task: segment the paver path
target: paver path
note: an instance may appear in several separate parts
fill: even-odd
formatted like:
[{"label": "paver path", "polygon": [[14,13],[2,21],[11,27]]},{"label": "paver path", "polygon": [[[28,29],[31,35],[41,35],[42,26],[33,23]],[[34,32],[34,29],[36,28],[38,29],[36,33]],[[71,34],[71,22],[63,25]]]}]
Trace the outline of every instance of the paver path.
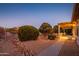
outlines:
[{"label": "paver path", "polygon": [[67,39],[59,39],[56,43],[51,46],[40,53],[38,56],[56,56],[60,53],[59,52],[61,49],[64,43]]}]

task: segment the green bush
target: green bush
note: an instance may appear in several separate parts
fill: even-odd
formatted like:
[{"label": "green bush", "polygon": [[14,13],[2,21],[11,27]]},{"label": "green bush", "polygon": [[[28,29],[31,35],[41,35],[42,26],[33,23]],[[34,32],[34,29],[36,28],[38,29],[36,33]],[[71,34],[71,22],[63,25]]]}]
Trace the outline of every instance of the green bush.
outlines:
[{"label": "green bush", "polygon": [[52,34],[49,34],[48,37],[48,39],[53,40],[56,38],[56,35]]},{"label": "green bush", "polygon": [[18,33],[19,40],[22,41],[32,40],[36,40],[39,34],[39,32],[36,28],[32,26],[26,25],[27,26],[23,26],[19,28]]}]

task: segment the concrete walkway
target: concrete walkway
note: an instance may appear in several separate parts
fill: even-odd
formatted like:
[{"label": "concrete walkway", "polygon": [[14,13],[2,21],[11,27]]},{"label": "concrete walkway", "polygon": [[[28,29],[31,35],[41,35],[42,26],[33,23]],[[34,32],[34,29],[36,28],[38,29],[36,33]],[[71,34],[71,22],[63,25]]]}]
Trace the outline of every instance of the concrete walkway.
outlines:
[{"label": "concrete walkway", "polygon": [[56,43],[49,47],[45,50],[43,51],[39,54],[37,55],[40,56],[57,56],[59,53],[64,43],[67,39],[59,39]]}]

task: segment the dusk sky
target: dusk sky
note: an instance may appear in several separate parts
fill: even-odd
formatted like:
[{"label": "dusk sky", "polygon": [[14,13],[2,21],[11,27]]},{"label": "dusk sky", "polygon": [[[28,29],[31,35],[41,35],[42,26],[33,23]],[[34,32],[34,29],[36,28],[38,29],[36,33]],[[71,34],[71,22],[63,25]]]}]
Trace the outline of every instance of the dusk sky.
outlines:
[{"label": "dusk sky", "polygon": [[0,4],[0,26],[7,27],[12,27],[26,25],[32,25],[38,28],[39,28],[39,27],[43,22],[47,22],[52,25],[52,26],[57,24],[58,23],[62,22],[71,21],[72,14],[73,8],[73,4],[58,4],[54,3],[56,4]]}]

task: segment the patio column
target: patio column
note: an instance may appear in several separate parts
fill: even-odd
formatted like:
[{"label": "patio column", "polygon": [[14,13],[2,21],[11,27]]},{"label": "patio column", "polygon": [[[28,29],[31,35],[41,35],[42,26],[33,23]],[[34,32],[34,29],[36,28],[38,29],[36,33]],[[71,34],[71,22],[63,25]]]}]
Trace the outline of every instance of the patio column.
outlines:
[{"label": "patio column", "polygon": [[76,26],[73,26],[72,30],[73,36],[73,40],[75,40],[76,36]]}]

